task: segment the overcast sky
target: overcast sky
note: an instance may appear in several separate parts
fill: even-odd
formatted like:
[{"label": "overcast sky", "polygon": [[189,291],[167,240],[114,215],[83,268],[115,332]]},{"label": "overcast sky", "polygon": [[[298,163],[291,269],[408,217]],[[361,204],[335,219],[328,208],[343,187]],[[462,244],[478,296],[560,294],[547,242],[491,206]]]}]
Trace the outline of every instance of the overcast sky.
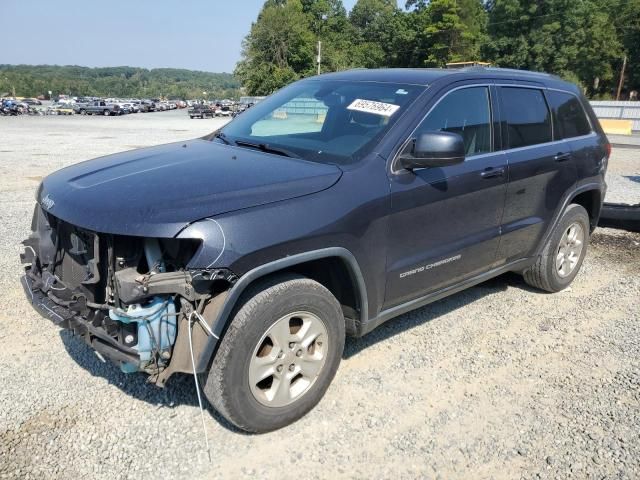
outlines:
[{"label": "overcast sky", "polygon": [[[240,56],[241,42],[261,8],[264,0],[0,0],[2,24],[0,28],[0,64],[48,64],[94,66],[133,66],[150,68],[163,67],[183,68],[215,72],[232,72]],[[344,0],[345,7],[349,10],[357,0]]]}]

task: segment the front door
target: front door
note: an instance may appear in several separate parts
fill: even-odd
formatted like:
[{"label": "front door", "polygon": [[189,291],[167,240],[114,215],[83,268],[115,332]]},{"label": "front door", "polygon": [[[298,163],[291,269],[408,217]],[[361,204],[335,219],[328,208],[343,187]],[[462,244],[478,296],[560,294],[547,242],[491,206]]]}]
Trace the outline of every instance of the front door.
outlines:
[{"label": "front door", "polygon": [[[392,204],[389,232],[385,308],[391,307],[445,287],[490,269],[494,263],[499,242],[500,226],[505,200],[507,166],[504,154],[495,151],[494,145],[492,89],[488,86],[470,85],[448,91],[431,110],[413,133],[410,139],[414,139],[426,131],[447,131],[461,134],[466,148],[466,158],[463,163],[446,167],[394,171],[390,173]],[[411,148],[411,140],[405,149]]]}]

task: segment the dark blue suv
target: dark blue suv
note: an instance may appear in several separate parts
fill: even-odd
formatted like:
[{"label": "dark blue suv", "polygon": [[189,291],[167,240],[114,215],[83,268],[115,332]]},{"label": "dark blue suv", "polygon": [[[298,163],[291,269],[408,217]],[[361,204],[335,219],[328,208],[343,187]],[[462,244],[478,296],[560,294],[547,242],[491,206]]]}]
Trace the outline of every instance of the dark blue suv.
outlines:
[{"label": "dark blue suv", "polygon": [[126,372],[145,372],[161,387],[174,372],[205,374],[205,396],[224,417],[244,430],[260,432],[279,428],[301,417],[320,400],[337,370],[346,335],[362,336],[389,319],[508,271],[520,272],[529,284],[552,293],[567,287],[578,272],[601,210],[610,146],[587,101],[575,86],[546,74],[487,68],[454,70],[356,70],[304,79],[280,90],[208,137],[108,156],[62,169],[45,178],[38,190],[31,235],[25,242],[23,284],[28,298],[44,316],[79,335],[102,356],[111,359]]}]

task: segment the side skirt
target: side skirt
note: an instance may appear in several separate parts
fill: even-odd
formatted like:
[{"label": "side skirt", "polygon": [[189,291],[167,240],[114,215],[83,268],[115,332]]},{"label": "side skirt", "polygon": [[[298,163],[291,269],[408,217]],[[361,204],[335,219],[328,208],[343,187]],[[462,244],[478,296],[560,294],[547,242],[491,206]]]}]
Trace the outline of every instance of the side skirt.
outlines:
[{"label": "side skirt", "polygon": [[390,308],[382,311],[375,317],[370,319],[365,323],[360,324],[358,332],[358,336],[362,336],[370,332],[385,322],[410,311],[414,310],[483,282],[507,272],[514,271],[519,272],[524,270],[533,263],[534,258],[527,258],[510,263],[483,273],[474,277],[467,279],[462,282],[445,288],[402,304]]}]

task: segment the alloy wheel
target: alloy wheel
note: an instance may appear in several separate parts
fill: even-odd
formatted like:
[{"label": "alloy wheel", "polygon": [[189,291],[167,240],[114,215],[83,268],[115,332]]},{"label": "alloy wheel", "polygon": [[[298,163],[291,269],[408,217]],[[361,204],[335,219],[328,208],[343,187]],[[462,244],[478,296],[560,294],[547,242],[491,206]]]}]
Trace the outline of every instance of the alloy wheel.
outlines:
[{"label": "alloy wheel", "polygon": [[300,311],[292,313],[281,318],[268,329],[257,344],[252,354],[249,366],[249,379],[251,392],[258,402],[269,407],[282,407],[288,405],[301,398],[313,385],[322,371],[327,356],[328,340],[327,330],[323,321],[313,313]]},{"label": "alloy wheel", "polygon": [[564,233],[560,240],[556,256],[556,268],[560,277],[564,278],[570,275],[574,270],[579,261],[584,244],[585,231],[582,225],[576,222],[571,224]]}]

